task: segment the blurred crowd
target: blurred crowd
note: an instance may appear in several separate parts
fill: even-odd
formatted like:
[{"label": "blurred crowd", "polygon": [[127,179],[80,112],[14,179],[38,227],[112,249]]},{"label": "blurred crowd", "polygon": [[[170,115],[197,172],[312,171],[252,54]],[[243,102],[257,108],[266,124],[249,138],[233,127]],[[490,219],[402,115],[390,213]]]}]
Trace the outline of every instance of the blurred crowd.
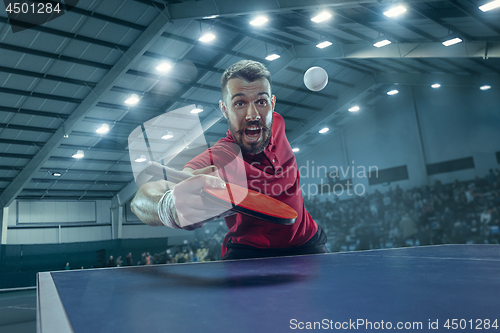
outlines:
[{"label": "blurred crowd", "polygon": [[433,185],[404,190],[397,186],[383,193],[377,190],[373,193],[355,197],[353,199],[340,201],[337,196],[334,200],[321,201],[316,197],[305,201],[307,210],[328,235],[331,252],[341,251],[362,250],[419,245],[458,244],[478,244],[499,243],[500,239],[499,227],[500,223],[500,171],[490,169],[486,177],[464,182],[457,181],[446,185],[437,180]]},{"label": "blurred crowd", "polygon": [[163,264],[184,263],[201,262],[221,260],[221,250],[222,242],[226,232],[222,227],[220,227],[211,235],[204,234],[199,238],[195,238],[194,242],[186,244],[170,247],[162,252],[151,255],[150,252],[143,252],[136,262],[130,252],[123,262],[121,255],[115,259],[111,254],[107,262],[107,267],[133,266],[136,265],[150,265]]}]

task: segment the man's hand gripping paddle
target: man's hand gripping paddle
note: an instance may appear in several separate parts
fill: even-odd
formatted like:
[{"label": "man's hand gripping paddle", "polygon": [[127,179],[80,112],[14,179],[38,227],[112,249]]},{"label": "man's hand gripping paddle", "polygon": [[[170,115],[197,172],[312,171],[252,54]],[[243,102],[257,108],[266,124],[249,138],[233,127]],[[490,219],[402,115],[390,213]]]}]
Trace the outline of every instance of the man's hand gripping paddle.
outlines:
[{"label": "man's hand gripping paddle", "polygon": [[[278,200],[260,193],[235,184],[226,183],[226,187],[222,189],[205,187],[201,194],[203,198],[220,207],[268,222],[284,225],[290,225],[294,224],[297,217],[297,213],[294,209]],[[164,166],[155,162],[149,162],[147,167],[142,171],[142,173],[177,184],[192,177],[193,175]],[[202,221],[206,222],[213,219]]]}]

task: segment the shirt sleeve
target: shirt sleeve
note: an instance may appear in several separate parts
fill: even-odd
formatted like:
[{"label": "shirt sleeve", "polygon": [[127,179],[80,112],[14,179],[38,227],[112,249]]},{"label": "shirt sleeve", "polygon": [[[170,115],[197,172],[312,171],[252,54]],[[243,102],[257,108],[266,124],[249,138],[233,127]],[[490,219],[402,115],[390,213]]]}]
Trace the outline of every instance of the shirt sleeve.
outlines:
[{"label": "shirt sleeve", "polygon": [[193,158],[192,160],[185,164],[184,168],[190,168],[195,170],[203,168],[212,165],[210,155],[210,148]]}]

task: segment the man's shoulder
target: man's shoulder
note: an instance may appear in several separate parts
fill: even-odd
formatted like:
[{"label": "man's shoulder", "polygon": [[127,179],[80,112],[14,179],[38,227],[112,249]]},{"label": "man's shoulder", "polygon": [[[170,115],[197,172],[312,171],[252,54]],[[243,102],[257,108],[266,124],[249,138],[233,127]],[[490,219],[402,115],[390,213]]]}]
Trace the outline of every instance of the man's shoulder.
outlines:
[{"label": "man's shoulder", "polygon": [[226,135],[226,136],[219,139],[215,143],[212,147],[208,148],[209,150],[213,148],[217,149],[218,148],[226,146],[230,144],[234,144],[234,140],[229,130],[227,130]]},{"label": "man's shoulder", "polygon": [[284,126],[284,120],[283,116],[281,116],[278,112],[274,111],[273,112],[273,123],[275,123],[281,126]]},{"label": "man's shoulder", "polygon": [[208,148],[185,164],[185,168],[187,167],[195,170],[211,165],[216,164],[217,166],[217,161],[222,162],[231,160],[234,156],[238,156],[240,151],[238,145],[234,143],[231,137],[227,136],[227,137],[219,139],[215,144]]},{"label": "man's shoulder", "polygon": [[216,154],[226,152],[228,148],[232,146],[233,145],[235,145],[234,142],[228,140],[224,138],[223,139],[219,139],[214,145],[205,150],[205,153]]},{"label": "man's shoulder", "polygon": [[275,140],[282,137],[285,133],[285,128],[284,118],[278,113],[274,111],[273,110],[273,115],[272,134],[272,138]]}]

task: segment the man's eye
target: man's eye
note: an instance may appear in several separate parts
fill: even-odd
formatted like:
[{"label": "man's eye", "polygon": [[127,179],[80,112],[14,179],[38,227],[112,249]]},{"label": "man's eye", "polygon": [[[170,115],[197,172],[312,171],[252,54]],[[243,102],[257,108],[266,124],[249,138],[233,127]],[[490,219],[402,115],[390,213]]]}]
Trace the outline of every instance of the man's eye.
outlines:
[{"label": "man's eye", "polygon": [[240,101],[239,101],[235,103],[235,106],[240,107],[244,106],[244,102]]},{"label": "man's eye", "polygon": [[257,103],[259,106],[263,106],[267,105],[267,100],[263,99],[259,100],[258,99]]}]

